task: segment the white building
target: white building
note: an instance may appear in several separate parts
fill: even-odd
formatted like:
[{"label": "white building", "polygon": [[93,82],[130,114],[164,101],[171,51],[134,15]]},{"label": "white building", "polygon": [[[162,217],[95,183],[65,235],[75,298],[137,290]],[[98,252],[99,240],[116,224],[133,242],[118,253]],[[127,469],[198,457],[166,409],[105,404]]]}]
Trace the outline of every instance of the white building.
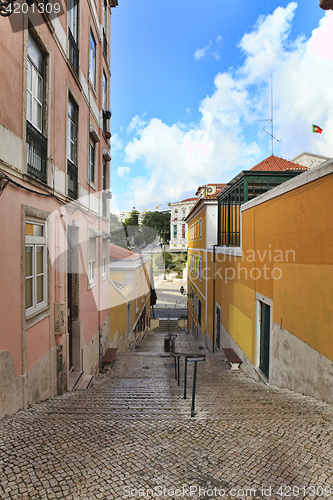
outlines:
[{"label": "white building", "polygon": [[188,226],[185,222],[186,217],[196,203],[198,199],[196,198],[190,198],[179,202],[171,203],[170,235],[170,239],[169,248],[170,251],[182,251],[186,252],[188,245]]}]

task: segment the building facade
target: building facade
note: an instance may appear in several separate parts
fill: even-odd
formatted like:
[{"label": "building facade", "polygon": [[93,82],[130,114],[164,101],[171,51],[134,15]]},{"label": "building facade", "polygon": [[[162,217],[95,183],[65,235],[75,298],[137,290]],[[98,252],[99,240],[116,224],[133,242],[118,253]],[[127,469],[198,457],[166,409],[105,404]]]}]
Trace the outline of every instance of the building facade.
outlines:
[{"label": "building facade", "polygon": [[189,318],[192,322],[191,329],[197,329],[211,351],[219,351],[226,347],[234,349],[243,362],[242,369],[253,378],[327,401],[332,403],[333,385],[332,295],[333,265],[331,251],[333,240],[332,198],[333,162],[329,160],[310,169],[292,170],[292,165],[284,160],[271,157],[249,171],[242,172],[218,194],[218,218],[216,244],[210,247],[206,244],[205,283],[200,288],[206,306],[205,321],[199,322],[198,314],[192,314],[191,295],[193,287],[189,276]]},{"label": "building facade", "polygon": [[170,229],[170,234],[169,251],[182,251],[186,252],[188,245],[188,226],[185,220],[186,217],[196,202],[198,198],[191,198],[175,203],[171,203],[170,208],[171,208]]},{"label": "building facade", "polygon": [[2,333],[0,337],[0,374],[2,381],[0,393],[1,416],[12,413],[35,402],[63,392],[69,388],[70,374],[83,372],[92,376],[98,375],[100,357],[109,340],[108,280],[109,203],[110,120],[110,42],[111,8],[117,6],[117,0],[81,1],[68,0],[50,4],[50,9],[41,12],[37,5],[0,20],[1,85],[0,136],[1,233],[5,236],[1,252],[1,301]]},{"label": "building facade", "polygon": [[111,347],[115,347],[122,351],[126,351],[133,342],[141,341],[149,326],[150,316],[151,276],[151,256],[135,253],[112,244],[110,246],[110,343]]}]

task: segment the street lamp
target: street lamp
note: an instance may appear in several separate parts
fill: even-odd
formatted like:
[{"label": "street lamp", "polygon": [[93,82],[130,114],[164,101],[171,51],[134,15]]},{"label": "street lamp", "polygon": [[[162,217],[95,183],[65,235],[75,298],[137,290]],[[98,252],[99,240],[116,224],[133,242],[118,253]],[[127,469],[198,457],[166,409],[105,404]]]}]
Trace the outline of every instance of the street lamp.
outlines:
[{"label": "street lamp", "polygon": [[163,243],[161,243],[161,249],[163,244],[164,255],[163,259],[164,263],[164,275],[163,280],[166,280],[166,262],[165,245],[165,236],[167,233],[167,231],[161,231],[161,234],[163,238]]}]

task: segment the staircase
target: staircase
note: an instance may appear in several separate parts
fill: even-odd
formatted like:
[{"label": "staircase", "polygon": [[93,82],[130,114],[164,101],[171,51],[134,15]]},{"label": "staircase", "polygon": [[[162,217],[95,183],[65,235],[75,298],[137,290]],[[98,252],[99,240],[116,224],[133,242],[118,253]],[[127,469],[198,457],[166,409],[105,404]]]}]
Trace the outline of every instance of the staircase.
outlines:
[{"label": "staircase", "polygon": [[182,332],[184,333],[184,330],[179,327],[178,324],[178,320],[176,319],[160,319],[159,322],[159,327],[155,329],[154,328],[154,333],[163,333],[165,334],[169,332],[169,331],[173,333]]}]

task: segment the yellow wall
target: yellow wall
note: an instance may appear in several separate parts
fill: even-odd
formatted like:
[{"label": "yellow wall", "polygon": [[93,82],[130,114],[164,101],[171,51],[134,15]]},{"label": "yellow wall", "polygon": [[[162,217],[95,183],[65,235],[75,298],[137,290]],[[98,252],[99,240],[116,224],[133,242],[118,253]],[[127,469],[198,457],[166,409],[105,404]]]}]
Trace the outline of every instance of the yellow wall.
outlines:
[{"label": "yellow wall", "polygon": [[[206,287],[204,275],[203,273],[206,266],[206,262],[205,251],[199,251],[201,250],[205,250],[206,246],[206,208],[204,205],[199,212],[188,222],[189,229],[188,256],[188,294],[193,286],[196,294],[201,301],[201,321],[200,326],[203,333],[205,333],[206,326],[205,321],[205,311],[206,307],[205,292]],[[202,269],[201,280],[199,277],[199,270],[197,277],[190,268],[191,256],[201,257],[201,271]],[[192,305],[193,299],[189,299],[189,316],[193,314],[197,322],[197,317],[194,313],[194,310]],[[198,222],[198,231],[194,229],[197,225]],[[200,230],[200,224],[201,226],[201,233]]]},{"label": "yellow wall", "polygon": [[[223,325],[248,357],[254,364],[255,333],[256,292],[273,300],[273,320],[287,330],[328,358],[333,360],[333,309],[332,305],[333,289],[333,173],[325,177],[242,212],[242,257],[216,256],[216,302],[221,305],[222,321]],[[208,310],[209,314],[208,329],[212,332],[212,287],[208,284]]]}]

